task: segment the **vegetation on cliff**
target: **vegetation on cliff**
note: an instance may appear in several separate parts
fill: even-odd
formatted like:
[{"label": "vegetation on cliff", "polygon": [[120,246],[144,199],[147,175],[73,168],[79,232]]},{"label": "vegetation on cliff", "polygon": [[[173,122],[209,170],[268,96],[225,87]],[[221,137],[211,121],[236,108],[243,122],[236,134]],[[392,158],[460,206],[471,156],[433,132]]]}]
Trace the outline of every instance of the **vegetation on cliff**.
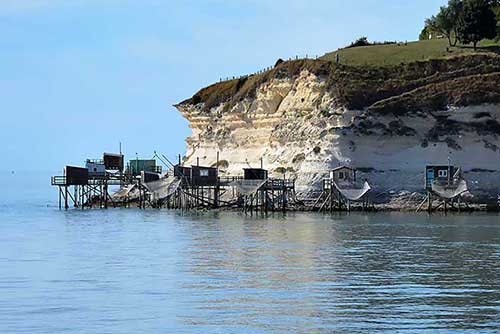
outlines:
[{"label": "vegetation on cliff", "polygon": [[390,44],[374,45],[341,49],[324,55],[321,59],[335,62],[338,53],[340,63],[346,65],[360,67],[380,67],[397,66],[414,62],[418,62],[436,59],[448,58],[463,55],[471,55],[489,53],[500,53],[500,44],[492,40],[484,40],[478,44],[478,48],[475,52],[473,47],[465,46],[449,47],[446,39],[434,39],[412,42],[403,42]]},{"label": "vegetation on cliff", "polygon": [[447,38],[450,46],[455,46],[459,40],[463,44],[472,44],[475,51],[478,42],[484,39],[494,39],[497,35],[497,15],[499,7],[499,0],[449,0],[447,6],[442,6],[437,14],[426,20],[424,29],[420,36],[420,39],[434,38],[439,34]]},{"label": "vegetation on cliff", "polygon": [[[361,38],[347,47],[325,55],[318,59],[302,59],[286,61],[279,60],[273,68],[265,72],[227,81],[220,82],[202,89],[191,98],[182,102],[181,105],[198,105],[203,113],[223,105],[223,111],[228,111],[240,101],[254,98],[260,86],[275,79],[289,79],[294,80],[304,71],[309,71],[325,81],[325,93],[330,93],[334,100],[335,105],[331,108],[363,109],[382,114],[401,114],[416,110],[431,111],[451,105],[465,105],[499,101],[500,91],[500,43],[493,40],[481,40],[486,37],[491,38],[495,36],[495,11],[500,18],[500,10],[497,1],[483,0],[450,0],[448,6],[442,7],[439,13],[427,20],[424,38],[427,32],[434,33],[432,39],[415,42],[396,42],[370,43],[367,38]],[[460,43],[473,43],[473,47],[455,44]],[[441,38],[437,38],[435,32],[442,33]],[[325,117],[329,113],[322,113]]]},{"label": "vegetation on cliff", "polygon": [[[483,75],[500,72],[500,56],[491,51],[471,52],[467,51],[454,56],[403,63],[396,66],[352,66],[328,60],[328,57],[316,60],[303,59],[283,62],[267,72],[260,74],[214,84],[201,90],[192,97],[180,104],[196,105],[202,103],[203,110],[207,111],[224,103],[227,111],[239,101],[254,97],[259,86],[274,79],[297,78],[301,71],[306,70],[324,79],[326,83],[325,90],[335,97],[337,107],[360,110],[373,106],[372,110],[383,113],[394,112],[406,112],[407,108],[400,104],[410,97],[398,98],[402,95],[419,89],[419,106],[434,110],[449,104],[457,103],[461,104],[489,102],[491,97],[500,94],[500,81],[497,76],[489,77],[485,84],[470,85],[474,82],[480,83]],[[386,48],[397,48],[393,45],[385,45]],[[436,41],[419,42],[427,44]],[[379,48],[380,46],[367,47],[368,48]],[[400,101],[396,105],[395,100]]]}]

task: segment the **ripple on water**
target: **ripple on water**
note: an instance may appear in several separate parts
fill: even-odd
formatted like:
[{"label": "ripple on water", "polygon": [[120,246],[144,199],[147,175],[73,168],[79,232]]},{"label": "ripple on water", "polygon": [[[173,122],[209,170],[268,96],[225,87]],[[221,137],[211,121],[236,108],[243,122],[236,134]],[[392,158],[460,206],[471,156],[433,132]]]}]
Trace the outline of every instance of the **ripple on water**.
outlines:
[{"label": "ripple on water", "polygon": [[0,333],[104,332],[113,333],[149,332],[206,333],[327,333],[338,332],[361,333],[386,332],[409,333],[447,332],[494,333],[500,326],[500,218],[488,215],[437,217],[397,214],[331,216],[299,214],[253,218],[231,213],[183,214],[165,211],[118,210],[60,212],[47,208],[36,207],[33,212],[10,212],[0,225]]}]

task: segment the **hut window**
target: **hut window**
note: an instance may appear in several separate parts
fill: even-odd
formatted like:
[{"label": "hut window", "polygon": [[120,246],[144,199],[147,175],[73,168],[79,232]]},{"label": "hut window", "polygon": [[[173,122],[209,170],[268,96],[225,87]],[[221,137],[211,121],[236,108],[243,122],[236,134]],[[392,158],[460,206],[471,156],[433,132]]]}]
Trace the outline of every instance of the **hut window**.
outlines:
[{"label": "hut window", "polygon": [[201,169],[200,172],[200,176],[203,177],[208,177],[209,175],[209,171],[206,169]]},{"label": "hut window", "polygon": [[439,170],[438,173],[438,177],[447,177],[448,175],[448,171],[446,170]]},{"label": "hut window", "polygon": [[344,172],[339,172],[339,179],[344,179]]}]

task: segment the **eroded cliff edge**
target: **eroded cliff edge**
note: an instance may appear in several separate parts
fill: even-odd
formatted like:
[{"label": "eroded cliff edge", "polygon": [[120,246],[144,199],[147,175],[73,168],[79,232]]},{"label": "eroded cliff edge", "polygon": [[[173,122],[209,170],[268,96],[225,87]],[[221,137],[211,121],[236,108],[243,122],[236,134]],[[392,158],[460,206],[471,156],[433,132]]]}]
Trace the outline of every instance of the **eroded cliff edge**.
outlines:
[{"label": "eroded cliff edge", "polygon": [[199,91],[191,98],[175,106],[189,122],[193,134],[187,139],[186,164],[195,164],[198,157],[202,165],[216,165],[216,152],[220,152],[220,168],[229,175],[241,175],[241,169],[249,166],[259,167],[261,157],[270,174],[297,177],[297,191],[304,193],[316,189],[330,168],[343,164],[348,164],[358,168],[379,193],[406,191],[422,191],[425,164],[448,163],[448,157],[454,165],[463,167],[473,193],[477,195],[496,196],[500,187],[500,57],[494,54],[478,54],[404,64],[391,67],[350,67],[323,60],[299,60],[280,62],[272,69],[264,73],[214,84]]}]

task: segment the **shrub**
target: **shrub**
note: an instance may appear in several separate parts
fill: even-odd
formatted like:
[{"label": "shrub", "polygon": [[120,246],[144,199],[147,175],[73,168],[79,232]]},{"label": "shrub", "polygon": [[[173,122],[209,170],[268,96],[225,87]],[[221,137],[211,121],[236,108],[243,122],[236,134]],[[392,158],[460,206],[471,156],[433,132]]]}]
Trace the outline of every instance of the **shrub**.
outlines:
[{"label": "shrub", "polygon": [[395,44],[397,43],[392,41],[376,42],[369,42],[367,37],[363,37],[359,38],[348,46],[345,48],[351,48],[358,47],[367,46],[386,45]]},{"label": "shrub", "polygon": [[279,167],[275,169],[275,172],[280,174],[284,174],[286,172],[286,168],[282,167]]},{"label": "shrub", "polygon": [[297,163],[301,162],[305,160],[305,154],[303,153],[301,153],[297,155],[293,158],[292,163]]},{"label": "shrub", "polygon": [[370,42],[369,42],[367,37],[365,36],[366,37],[361,37],[357,39],[357,40],[352,43],[351,43],[349,47],[353,47],[368,46],[370,45]]}]

